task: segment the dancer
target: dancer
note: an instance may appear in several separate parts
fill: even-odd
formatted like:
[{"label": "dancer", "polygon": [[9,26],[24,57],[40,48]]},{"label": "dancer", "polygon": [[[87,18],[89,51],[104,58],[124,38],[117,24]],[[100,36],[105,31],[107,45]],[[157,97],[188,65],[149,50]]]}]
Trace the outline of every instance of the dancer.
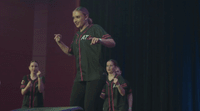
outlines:
[{"label": "dancer", "polygon": [[[132,90],[129,86],[127,98],[128,100],[128,104],[129,106],[128,111],[132,111],[132,98],[133,100],[132,94]],[[116,74],[121,75],[122,72],[118,66],[116,68]],[[126,82],[128,81],[124,79]]]},{"label": "dancer", "polygon": [[121,75],[117,75],[116,72],[117,63],[116,61],[111,59],[107,63],[106,68],[108,75],[107,79],[106,84],[104,87],[100,96],[103,99],[105,99],[103,107],[103,111],[127,111],[128,109],[128,105],[127,96],[128,88],[127,84]]},{"label": "dancer", "polygon": [[43,107],[43,97],[44,87],[45,79],[42,75],[39,69],[38,64],[36,61],[31,61],[30,64],[29,68],[30,72],[30,74],[24,76],[22,82],[21,80],[21,84],[20,89],[21,87],[21,93],[24,97],[23,99],[22,108],[26,108],[39,107]]},{"label": "dancer", "polygon": [[102,59],[102,47],[107,47],[111,48],[115,46],[115,42],[109,34],[100,26],[96,24],[92,24],[92,20],[93,19],[89,18],[89,13],[87,9],[83,7],[78,7],[73,11],[72,15],[73,17],[73,21],[75,25],[79,30],[75,35],[72,43],[70,47],[69,47],[62,42],[61,39],[62,38],[61,34],[55,34],[54,38],[56,42],[63,52],[69,56],[74,55],[76,59],[77,74],[74,82],[71,94],[70,102],[70,106],[81,106],[86,111],[97,111],[97,107],[100,93],[102,88],[105,83],[101,78],[103,74]]}]

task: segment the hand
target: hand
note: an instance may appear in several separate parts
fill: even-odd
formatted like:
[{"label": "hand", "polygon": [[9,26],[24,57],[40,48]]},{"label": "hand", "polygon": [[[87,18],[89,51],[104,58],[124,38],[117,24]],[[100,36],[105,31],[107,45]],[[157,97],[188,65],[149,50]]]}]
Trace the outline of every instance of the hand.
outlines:
[{"label": "hand", "polygon": [[38,70],[37,75],[38,78],[41,77],[41,71],[39,71]]},{"label": "hand", "polygon": [[128,111],[132,111],[132,109],[128,109]]},{"label": "hand", "polygon": [[29,81],[26,87],[31,88],[32,87],[32,83],[33,82]]},{"label": "hand", "polygon": [[95,38],[92,38],[90,45],[93,45],[99,43],[99,38],[93,37]]},{"label": "hand", "polygon": [[60,42],[62,37],[62,35],[60,34],[54,34],[55,37],[54,38],[56,42]]},{"label": "hand", "polygon": [[105,99],[105,93],[101,93],[100,96],[100,98]]},{"label": "hand", "polygon": [[113,81],[115,85],[120,85],[117,78],[114,78]]}]

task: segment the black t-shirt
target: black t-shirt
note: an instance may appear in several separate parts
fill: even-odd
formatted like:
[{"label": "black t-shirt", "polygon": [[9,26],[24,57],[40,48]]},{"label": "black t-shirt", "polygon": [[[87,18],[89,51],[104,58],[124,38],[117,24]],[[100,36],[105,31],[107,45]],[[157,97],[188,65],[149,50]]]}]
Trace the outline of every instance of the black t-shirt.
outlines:
[{"label": "black t-shirt", "polygon": [[115,78],[117,78],[120,84],[124,89],[125,91],[125,95],[123,96],[119,93],[118,89],[114,83],[113,84],[113,80],[111,81],[107,80],[109,79],[107,77],[106,83],[102,91],[102,93],[105,93],[105,99],[103,107],[103,111],[127,111],[128,109],[128,103],[127,96],[129,88],[126,82],[123,78],[122,76],[118,75],[117,74]]},{"label": "black t-shirt", "polygon": [[79,30],[75,35],[70,48],[69,53],[75,55],[76,61],[77,74],[76,75],[75,81],[89,81],[96,80],[101,78],[104,71],[103,64],[105,64],[102,60],[102,47],[104,47],[102,44],[98,43],[94,45],[90,45],[91,41],[92,38],[95,37],[97,38],[108,39],[112,37],[100,26],[96,24],[91,24],[81,32]]},{"label": "black t-shirt", "polygon": [[[26,108],[39,107],[43,107],[43,93],[40,93],[38,90],[38,79],[35,79],[33,82],[30,78],[30,75],[25,75],[27,76],[24,76],[22,81],[21,84],[20,88],[23,89],[25,88],[29,81],[32,81],[33,86],[32,87],[24,96],[22,106],[22,108]],[[45,83],[45,79],[43,76],[42,79],[43,83]]]}]

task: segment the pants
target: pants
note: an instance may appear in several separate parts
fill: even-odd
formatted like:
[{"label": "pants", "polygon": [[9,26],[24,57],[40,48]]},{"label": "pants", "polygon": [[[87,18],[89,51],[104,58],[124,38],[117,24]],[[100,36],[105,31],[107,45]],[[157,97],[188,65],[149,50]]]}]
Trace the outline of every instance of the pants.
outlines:
[{"label": "pants", "polygon": [[104,85],[105,85],[105,80],[96,80],[92,81],[82,81],[74,82],[74,84],[72,90],[70,101],[70,106],[79,106],[83,108],[84,110],[85,111],[98,111],[99,103],[100,99],[100,95]]}]

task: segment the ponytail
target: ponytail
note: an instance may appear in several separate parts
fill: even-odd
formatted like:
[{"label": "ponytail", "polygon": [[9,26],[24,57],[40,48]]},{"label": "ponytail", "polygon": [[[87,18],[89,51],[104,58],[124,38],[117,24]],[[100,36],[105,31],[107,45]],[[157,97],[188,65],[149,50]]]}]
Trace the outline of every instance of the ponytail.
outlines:
[{"label": "ponytail", "polygon": [[88,18],[88,23],[90,24],[94,23],[93,22],[91,18]]}]

